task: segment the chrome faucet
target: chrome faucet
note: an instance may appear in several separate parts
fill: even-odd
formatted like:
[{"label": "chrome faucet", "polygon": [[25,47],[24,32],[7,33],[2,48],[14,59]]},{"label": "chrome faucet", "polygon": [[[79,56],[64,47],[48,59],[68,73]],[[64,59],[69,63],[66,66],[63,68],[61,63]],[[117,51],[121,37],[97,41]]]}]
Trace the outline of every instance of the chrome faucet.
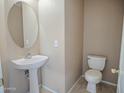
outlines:
[{"label": "chrome faucet", "polygon": [[27,53],[25,57],[25,59],[31,59],[32,58],[32,54],[31,53]]}]

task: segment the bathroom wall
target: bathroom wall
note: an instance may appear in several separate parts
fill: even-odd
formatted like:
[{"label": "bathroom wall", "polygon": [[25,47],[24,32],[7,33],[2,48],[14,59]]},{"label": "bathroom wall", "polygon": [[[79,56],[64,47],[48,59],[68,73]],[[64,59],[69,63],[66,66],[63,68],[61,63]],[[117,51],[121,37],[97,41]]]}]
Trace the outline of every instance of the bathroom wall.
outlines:
[{"label": "bathroom wall", "polygon": [[8,72],[6,71],[7,67],[6,63],[4,62],[3,61],[6,61],[6,57],[4,56],[6,53],[6,49],[5,51],[6,47],[6,42],[3,41],[6,39],[4,32],[5,28],[4,15],[4,0],[0,0],[0,12],[1,10],[0,17],[0,56],[2,57],[2,68],[4,65],[3,71],[4,75],[4,79],[6,79],[6,81],[4,83],[7,88],[8,80],[7,76]]},{"label": "bathroom wall", "polygon": [[[59,93],[65,93],[65,27],[64,22],[65,24],[64,17],[65,19],[64,6],[64,0],[39,0],[39,23],[40,27],[41,43],[41,53],[49,57],[49,61],[46,65],[42,70],[42,75],[43,85],[44,85],[50,88],[56,92]],[[57,39],[58,43],[58,47],[55,47],[54,45],[54,41],[55,43]]]},{"label": "bathroom wall", "polygon": [[[82,61],[83,41],[83,0],[40,0],[39,3],[39,13],[41,41],[41,52],[43,55],[47,55],[49,57],[49,61],[47,65],[42,69],[43,82],[43,86],[44,85],[50,88],[56,92],[59,93],[67,93],[69,90],[77,80],[82,74]],[[58,47],[55,47],[53,42],[57,40],[58,42]]]},{"label": "bathroom wall", "polygon": [[83,20],[84,13],[83,15],[84,9],[84,1],[82,0],[65,0],[65,14],[66,12],[65,17],[65,57],[66,73],[65,71],[66,77],[65,75],[66,79],[66,93],[69,91],[69,90],[73,85],[79,78],[82,74],[82,62],[83,58],[82,60],[83,54],[83,30],[84,26],[83,28],[84,23],[83,25],[84,19]]},{"label": "bathroom wall", "polygon": [[122,27],[123,19],[122,14],[123,16],[123,0],[85,0],[84,15],[84,50],[83,54],[84,58],[83,63],[83,74],[88,69],[87,62],[87,55],[90,54],[94,54],[107,56],[107,60],[105,68],[103,72],[103,80],[104,80],[115,83],[117,82],[117,75],[111,73],[111,68],[118,68],[119,64],[120,49],[121,43]]},{"label": "bathroom wall", "polygon": [[[39,43],[39,37],[37,40],[35,44],[30,50],[21,48],[16,45],[13,41],[9,33],[7,25],[7,17],[10,7],[11,9],[12,4],[18,1],[19,0],[0,0],[1,3],[0,7],[1,11],[0,15],[1,15],[0,17],[2,17],[0,23],[1,21],[0,26],[3,26],[1,27],[0,28],[0,42],[1,50],[2,62],[4,71],[4,75],[5,87],[10,87],[15,88],[16,86],[16,91],[10,90],[7,92],[16,93],[27,93],[28,89],[28,80],[24,78],[25,76],[24,77],[24,73],[23,71],[13,70],[15,69],[10,69],[10,60],[12,59],[16,59],[22,57],[24,57],[29,50],[32,54],[39,54],[40,50]],[[32,1],[34,0],[29,1],[31,0],[26,0],[26,2],[30,4],[35,10],[38,16],[38,10],[37,5],[38,5],[36,0]]]}]

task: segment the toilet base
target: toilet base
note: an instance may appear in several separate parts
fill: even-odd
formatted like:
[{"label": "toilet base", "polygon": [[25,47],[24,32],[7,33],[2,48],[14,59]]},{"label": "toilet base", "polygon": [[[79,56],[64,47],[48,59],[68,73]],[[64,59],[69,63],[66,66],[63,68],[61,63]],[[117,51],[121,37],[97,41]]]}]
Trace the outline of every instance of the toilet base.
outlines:
[{"label": "toilet base", "polygon": [[88,82],[87,89],[88,92],[92,93],[96,93],[96,85],[97,84]]}]

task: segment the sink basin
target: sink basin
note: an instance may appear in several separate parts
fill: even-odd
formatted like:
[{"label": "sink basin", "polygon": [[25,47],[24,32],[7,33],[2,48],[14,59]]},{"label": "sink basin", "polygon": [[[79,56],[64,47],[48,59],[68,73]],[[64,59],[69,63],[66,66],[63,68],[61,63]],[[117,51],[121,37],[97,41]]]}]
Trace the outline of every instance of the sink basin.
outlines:
[{"label": "sink basin", "polygon": [[47,61],[48,57],[47,56],[37,55],[36,56],[32,56],[32,58],[30,59],[26,59],[24,58],[16,60],[12,60],[13,66],[17,69],[25,69],[23,70],[30,69],[36,69],[43,66]]},{"label": "sink basin", "polygon": [[22,59],[14,60],[10,61],[13,63],[14,68],[21,70],[19,69],[28,70],[29,70],[29,74],[30,86],[30,93],[39,93],[38,77],[37,72],[38,68],[42,67],[46,62],[47,64],[48,57],[46,56],[39,55],[35,55],[34,57],[33,55],[31,59],[27,59],[23,58]]}]

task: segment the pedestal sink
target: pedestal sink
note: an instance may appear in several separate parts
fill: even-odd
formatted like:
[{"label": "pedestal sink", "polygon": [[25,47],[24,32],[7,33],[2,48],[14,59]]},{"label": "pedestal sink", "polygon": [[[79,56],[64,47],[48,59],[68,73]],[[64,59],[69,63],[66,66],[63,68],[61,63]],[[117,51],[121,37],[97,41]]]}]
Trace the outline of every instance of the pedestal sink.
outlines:
[{"label": "pedestal sink", "polygon": [[38,78],[37,72],[38,68],[42,67],[46,62],[47,62],[48,58],[47,56],[37,55],[36,56],[32,56],[32,58],[30,59],[26,59],[24,58],[16,60],[12,60],[13,66],[17,69],[29,70],[30,85],[30,93],[39,93],[39,89]]}]

